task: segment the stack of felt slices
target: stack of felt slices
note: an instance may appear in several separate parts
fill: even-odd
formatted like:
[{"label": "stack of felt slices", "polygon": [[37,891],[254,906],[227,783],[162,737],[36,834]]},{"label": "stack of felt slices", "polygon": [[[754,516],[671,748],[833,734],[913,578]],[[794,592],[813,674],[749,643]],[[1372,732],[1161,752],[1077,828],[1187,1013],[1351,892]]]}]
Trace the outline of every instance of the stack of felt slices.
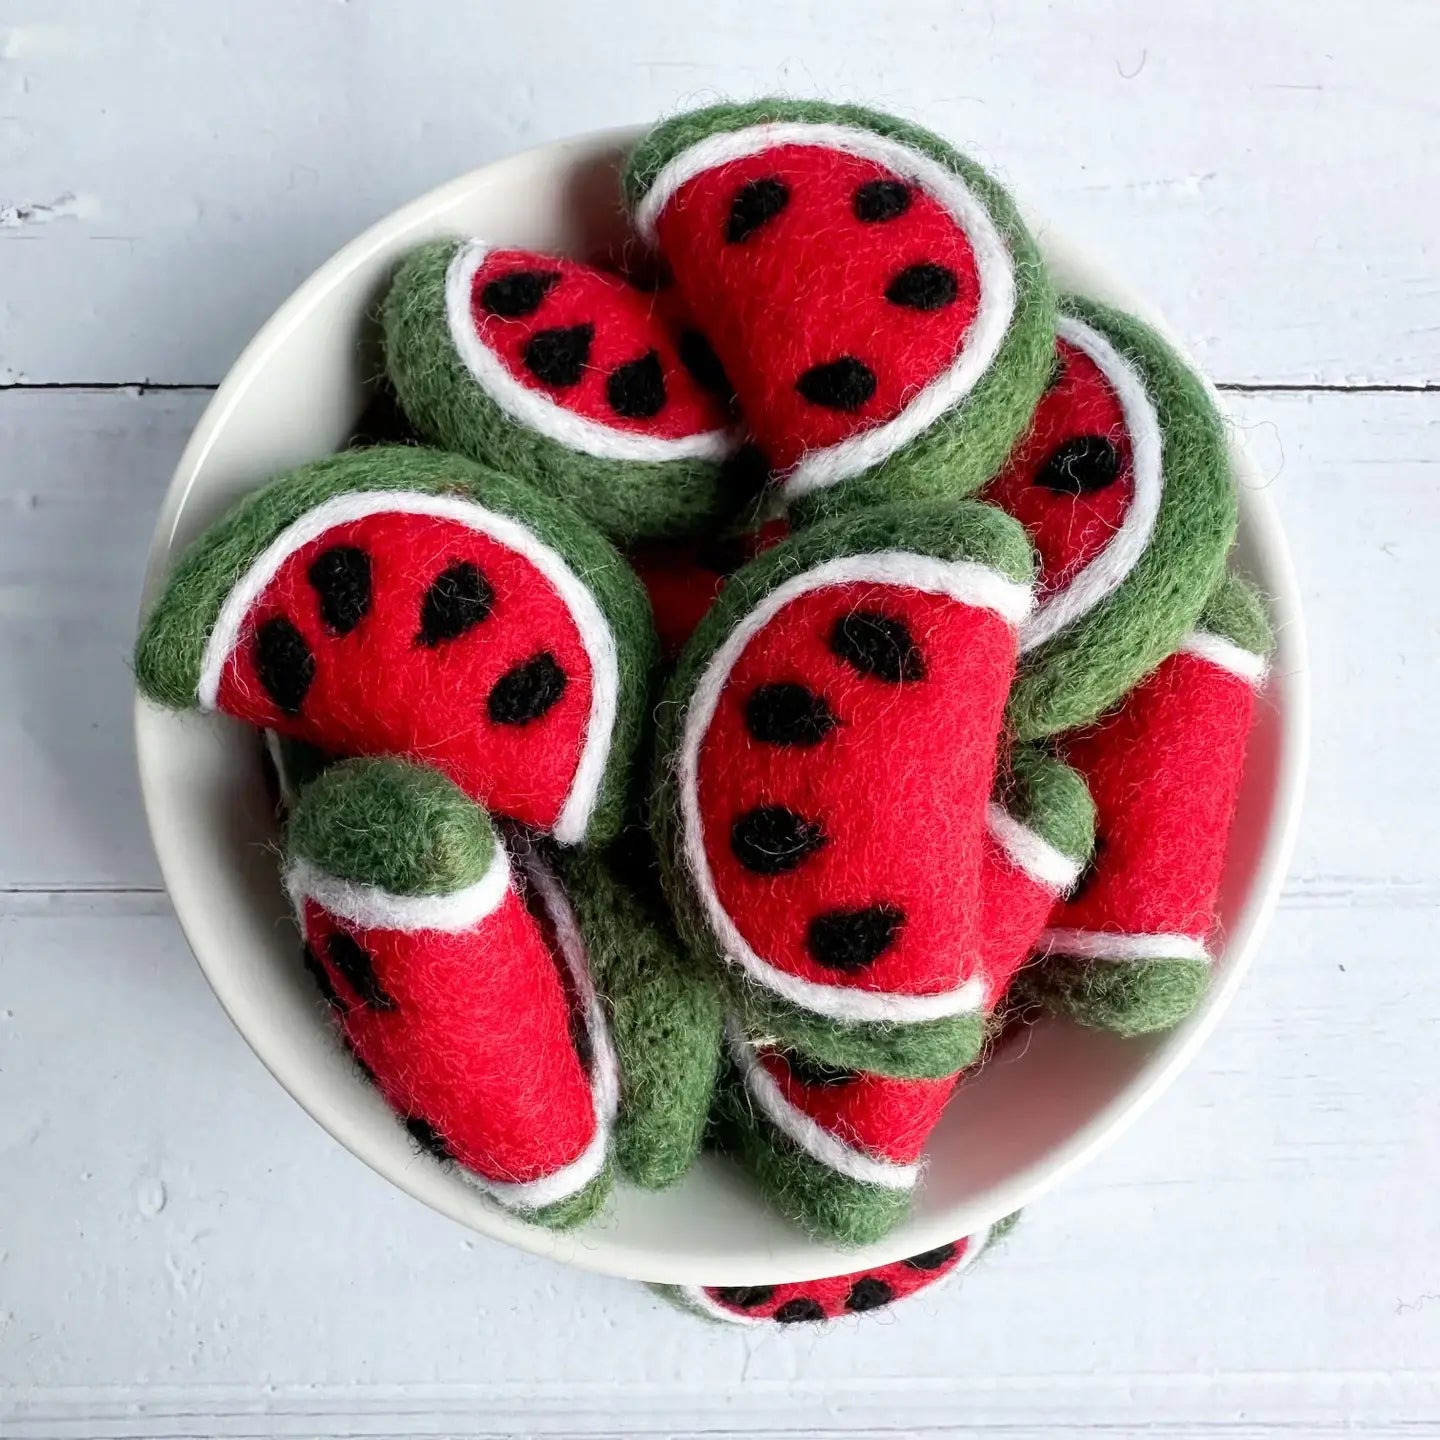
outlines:
[{"label": "stack of felt slices", "polygon": [[[641,1187],[673,1185],[708,1143],[733,1155],[780,1211],[827,1241],[875,1241],[903,1216],[942,1108],[1006,1017],[1047,1008],[1128,1036],[1176,1024],[1204,994],[1217,889],[1269,632],[1261,599],[1226,567],[1237,515],[1220,418],[1206,383],[1140,320],[1055,288],[1013,204],[992,178],[941,140],[907,123],[848,105],[773,101],[703,110],[658,125],[630,154],[622,184],[635,238],[603,264],[458,239],[424,246],[400,264],[383,307],[388,384],[399,410],[365,445],[281,476],[246,497],[182,559],[144,627],[136,657],[140,687],[155,703],[235,716],[265,731],[285,802],[284,871],[310,970],[356,1063],[424,1150],[536,1224],[571,1225],[597,1213],[617,1171]],[[748,1306],[706,1291],[705,1308],[813,1319],[829,1302],[769,1290]],[[854,1310],[909,1290],[873,1274]]]}]

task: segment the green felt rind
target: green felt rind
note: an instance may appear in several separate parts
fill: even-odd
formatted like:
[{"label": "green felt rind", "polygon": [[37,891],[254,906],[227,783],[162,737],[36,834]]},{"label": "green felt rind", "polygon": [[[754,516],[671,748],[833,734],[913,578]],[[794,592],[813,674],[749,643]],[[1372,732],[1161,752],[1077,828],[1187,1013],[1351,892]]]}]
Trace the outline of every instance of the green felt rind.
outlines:
[{"label": "green felt rind", "polygon": [[858,1246],[874,1242],[889,1232],[906,1215],[914,1192],[865,1184],[840,1174],[819,1163],[765,1121],[750,1104],[742,1080],[728,1071],[718,1092],[712,1120],[712,1139],[721,1151],[731,1156],[752,1176],[768,1202],[785,1217],[821,1239],[842,1245]]},{"label": "green felt rind", "polygon": [[1208,989],[1211,967],[1200,961],[1165,959],[1122,963],[1072,958],[1053,954],[1022,971],[1015,984],[1020,1001],[1042,1007],[1049,1012],[1068,1015],[1083,1025],[1132,1037],[1169,1029],[1190,1014]]},{"label": "green felt rind", "polygon": [[538,1209],[511,1211],[531,1224],[557,1230],[568,1230],[585,1223],[594,1218],[604,1207],[613,1189],[614,1173],[612,1164],[608,1160],[600,1173],[582,1190],[566,1199]]},{"label": "green felt rind", "polygon": [[1085,779],[1078,771],[1037,745],[1017,745],[1011,753],[1001,775],[996,797],[1006,812],[1068,857],[1082,863],[1089,858],[1094,846],[1096,823],[1095,806]]},{"label": "green felt rind", "polygon": [[1011,325],[991,365],[966,397],[924,432],[870,470],[797,499],[789,513],[793,524],[810,523],[842,510],[906,499],[954,498],[973,493],[996,473],[1030,420],[1049,375],[1054,353],[1056,297],[1038,250],[1009,194],[979,166],[924,128],[864,107],[771,97],[742,104],[721,104],[674,117],[651,130],[632,152],[621,180],[628,205],[634,210],[668,161],[707,137],[765,123],[784,122],[843,125],[868,130],[907,145],[957,174],[987,209],[1010,253],[1014,265],[1016,296]]},{"label": "green felt rind", "polygon": [[315,778],[298,797],[285,830],[286,859],[305,859],[326,874],[402,896],[444,896],[478,882],[491,866],[498,842],[487,813],[439,771],[405,760],[383,758],[338,761]]},{"label": "green felt rind", "polygon": [[227,597],[271,542],[298,519],[338,494],[375,491],[420,493],[466,499],[517,521],[558,554],[591,591],[615,638],[618,660],[618,704],[611,753],[586,839],[599,841],[615,834],[622,820],[630,767],[644,727],[649,683],[659,650],[644,588],[613,546],[569,506],[523,483],[455,455],[411,446],[379,446],[329,457],[291,471],[243,498],[184,553],[143,625],[135,650],[137,688],[150,700],[176,710],[195,707],[206,643]]},{"label": "green felt rind", "polygon": [[1248,652],[1267,657],[1274,650],[1274,634],[1265,602],[1258,588],[1246,579],[1232,573],[1226,573],[1207,600],[1196,626],[1197,630],[1222,636]]},{"label": "green felt rind", "polygon": [[1182,642],[1221,576],[1237,524],[1237,502],[1226,450],[1223,422],[1202,379],[1152,330],[1137,319],[1094,301],[1071,296],[1062,299],[1061,310],[1100,330],[1140,375],[1162,428],[1163,495],[1149,547],[1115,591],[1079,619],[1025,656],[1009,707],[1010,723],[1020,740],[1041,737],[1084,725],[1104,713]]},{"label": "green felt rind", "polygon": [[460,242],[446,241],[425,246],[409,257],[397,272],[382,310],[388,376],[408,419],[427,440],[521,478],[574,507],[604,533],[622,543],[648,538],[681,537],[702,533],[734,511],[745,496],[734,491],[723,462],[689,457],[663,462],[624,461],[597,456],[565,446],[512,416],[478,384],[452,343],[446,306],[446,275]]},{"label": "green felt rind", "polygon": [[623,1175],[644,1188],[663,1189],[685,1176],[699,1154],[720,1068],[723,1017],[720,991],[712,971],[693,962],[684,952],[658,896],[652,905],[620,856],[586,850],[560,856],[557,865],[590,955],[598,988],[608,1010],[621,1076],[621,1100],[615,1135],[616,1160]]},{"label": "green felt rind", "polygon": [[681,654],[656,713],[656,760],[652,822],[660,858],[661,879],[683,942],[693,955],[717,966],[752,1032],[774,1036],[830,1064],[892,1075],[937,1077],[951,1074],[973,1060],[983,1044],[983,1020],[976,1014],[914,1024],[875,1023],[848,1025],[799,1009],[748,980],[743,971],[729,964],[715,942],[683,856],[678,789],[678,766],[688,703],[709,662],[734,627],[774,589],[826,561],[846,556],[898,550],[949,560],[979,562],[1020,584],[1033,579],[1034,554],[1020,524],[992,507],[971,501],[931,502],[861,509],[803,529],[746,564],[729,580]]}]

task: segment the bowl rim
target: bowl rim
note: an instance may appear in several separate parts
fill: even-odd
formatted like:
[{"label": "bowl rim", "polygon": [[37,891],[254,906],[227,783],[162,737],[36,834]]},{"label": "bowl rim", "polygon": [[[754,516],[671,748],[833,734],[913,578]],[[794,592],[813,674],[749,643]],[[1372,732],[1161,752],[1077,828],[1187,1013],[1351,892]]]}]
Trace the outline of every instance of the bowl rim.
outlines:
[{"label": "bowl rim", "polygon": [[[856,1250],[849,1269],[899,1258],[930,1238],[936,1245],[993,1222],[1049,1192],[1124,1132],[1190,1063],[1229,1006],[1273,918],[1298,833],[1310,744],[1308,652],[1299,587],[1276,504],[1234,424],[1227,438],[1248,542],[1269,582],[1278,641],[1271,672],[1284,696],[1277,709],[1279,742],[1271,825],[1259,850],[1244,908],[1243,940],[1220,947],[1226,962],[1194,1016],[1162,1040],[1126,1087],[1045,1155],[1045,1163],[993,1187],[985,1204],[948,1229],[942,1215],[929,1218],[927,1231],[889,1247],[885,1240]],[[137,694],[134,706],[136,754],[146,818],[167,892],[192,953],[229,1018],[265,1067],[301,1107],[354,1155],[405,1192],[475,1231],[526,1250],[602,1273],[655,1283],[749,1284],[818,1277],[802,1263],[743,1257],[721,1275],[712,1256],[701,1270],[668,1252],[646,1253],[608,1239],[603,1229],[559,1233],[534,1226],[495,1206],[463,1210],[440,1193],[422,1193],[413,1176],[375,1153],[362,1128],[317,1099],[286,1062],[285,1048],[266,1043],[236,1011],[228,968],[194,936],[194,917],[202,900],[183,879],[183,848],[160,791],[165,749],[154,709]],[[449,180],[384,216],[335,252],[296,288],[247,343],[208,403],[183,450],[161,504],[147,560],[140,614],[145,615],[169,566],[181,515],[211,452],[241,397],[282,342],[300,325],[317,302],[367,263],[494,180],[498,171],[573,154],[578,160],[635,143],[644,127],[620,127],[581,134],[514,154]],[[1187,349],[1144,298],[1028,208],[1025,212],[1049,264],[1071,276],[1072,287],[1136,313],[1157,329],[1194,365]],[[839,1273],[832,1249],[816,1244],[817,1265],[826,1273]]]}]

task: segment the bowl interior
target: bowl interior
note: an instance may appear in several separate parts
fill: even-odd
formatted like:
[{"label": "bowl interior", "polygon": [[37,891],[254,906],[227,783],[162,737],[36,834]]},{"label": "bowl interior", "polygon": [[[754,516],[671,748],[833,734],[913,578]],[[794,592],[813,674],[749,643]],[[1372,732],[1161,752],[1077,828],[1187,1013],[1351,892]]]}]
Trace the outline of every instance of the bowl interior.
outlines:
[{"label": "bowl interior", "polygon": [[[137,746],[146,808],[165,881],[193,951],[231,1018],[274,1076],[340,1142],[409,1193],[479,1232],[596,1270],[652,1281],[739,1284],[810,1278],[920,1252],[985,1225],[1038,1196],[1112,1137],[1182,1069],[1228,1002],[1274,906],[1293,838],[1308,735],[1303,640],[1295,583],[1271,501],[1237,441],[1233,459],[1241,496],[1240,562],[1274,598],[1280,650],[1252,742],[1221,904],[1224,940],[1211,993],[1200,1011],[1167,1035],[1130,1042],[1052,1020],[1000,1055],[953,1101],[931,1143],[927,1177],[909,1219],[881,1242],[857,1253],[818,1245],[771,1212],[741,1174],[724,1162],[706,1159],[679,1188],[661,1195],[621,1187],[608,1218],[576,1234],[558,1235],[522,1223],[422,1156],[338,1046],[302,969],[275,863],[276,824],[260,775],[256,737],[239,725],[136,706]],[[378,371],[372,313],[396,260],[420,241],[447,234],[477,234],[501,243],[589,254],[622,233],[615,167],[631,135],[617,131],[547,147],[474,172],[399,210],[343,249],[291,296],[240,357],[197,427],[165,498],[148,565],[146,605],[179,551],[242,494],[283,469],[342,447],[366,399],[365,381]],[[1061,284],[1145,312],[1144,304],[1042,224],[1040,240]]]}]

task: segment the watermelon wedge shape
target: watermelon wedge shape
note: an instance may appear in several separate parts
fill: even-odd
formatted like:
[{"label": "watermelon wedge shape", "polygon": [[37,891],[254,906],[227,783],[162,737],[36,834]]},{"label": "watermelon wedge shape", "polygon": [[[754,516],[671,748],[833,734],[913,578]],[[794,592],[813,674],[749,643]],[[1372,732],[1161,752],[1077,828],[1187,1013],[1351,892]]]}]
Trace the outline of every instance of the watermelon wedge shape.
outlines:
[{"label": "watermelon wedge shape", "polygon": [[918,1182],[925,1145],[959,1077],[899,1078],[827,1066],[797,1052],[757,1043],[733,1016],[726,1026],[726,1047],[734,1079],[720,1100],[720,1141],[750,1173],[775,1209],[819,1237],[846,1244],[865,1244],[882,1237],[905,1215]]},{"label": "watermelon wedge shape", "polygon": [[980,971],[985,983],[984,1009],[994,1011],[1017,973],[1032,956],[1059,900],[1075,888],[1093,851],[1096,808],[1081,774],[1035,745],[1016,746],[1004,766],[1000,785],[988,808],[981,880]]},{"label": "watermelon wedge shape", "polygon": [[912,498],[964,496],[990,479],[1023,429],[1044,386],[1053,346],[1054,296],[1034,245],[1007,194],[983,171],[934,135],[892,117],[856,107],[778,99],[699,110],[656,126],[632,153],[623,180],[638,234],[661,251],[688,311],[705,329],[759,447],[778,476],[778,496],[802,522],[838,507]]},{"label": "watermelon wedge shape", "polygon": [[728,970],[737,1003],[756,1032],[771,1034],[828,1063],[895,1074],[947,1075],[966,1064],[980,1044],[985,981],[976,971],[981,850],[1004,704],[1014,672],[1017,627],[1029,610],[1030,550],[1019,526],[998,511],[970,501],[864,510],[807,528],[757,558],[732,577],[684,651],[658,712],[656,817],[665,887],[688,947]]},{"label": "watermelon wedge shape", "polygon": [[424,246],[401,266],[383,306],[387,372],[409,419],[426,439],[519,477],[567,502],[616,540],[696,534],[735,507],[724,462],[737,446],[724,397],[726,384],[701,333],[673,325],[667,309],[618,275],[578,261],[470,240]]},{"label": "watermelon wedge shape", "polygon": [[969,1270],[996,1239],[1011,1226],[1009,1221],[898,1261],[842,1275],[798,1282],[739,1286],[676,1287],[673,1293],[677,1302],[713,1320],[745,1326],[808,1324],[830,1322],[849,1316],[889,1310],[903,1301],[921,1293],[930,1293]]},{"label": "watermelon wedge shape", "polygon": [[1051,385],[1038,405],[1029,430],[983,496],[1024,523],[1040,558],[1037,607],[1021,633],[1022,668],[1011,704],[1012,724],[1022,739],[1086,725],[1113,705],[1181,642],[1221,575],[1238,520],[1221,419],[1205,382],[1153,331],[1136,319],[1094,302],[1069,296],[1062,300]]},{"label": "watermelon wedge shape", "polygon": [[1062,740],[1064,757],[1087,778],[1098,811],[1095,856],[1079,888],[1056,909],[1038,947],[1044,959],[1024,973],[1034,992],[1046,1003],[1096,1027],[1133,1035],[1172,1026],[1194,1007],[1209,983],[1208,947],[1257,690],[1265,678],[1272,637],[1262,602],[1248,583],[1228,576],[1206,607],[1198,628],[1115,711],[1091,728]]},{"label": "watermelon wedge shape", "polygon": [[549,1225],[568,1225],[590,1216],[603,1200],[610,1184],[609,1147],[619,1087],[614,1053],[574,919],[556,881],[532,855],[514,862],[483,811],[438,772],[402,760],[341,761],[302,792],[287,828],[284,878],[304,937],[308,963],[332,1001],[337,1023],[359,1063],[421,1147],[502,1205]]},{"label": "watermelon wedge shape", "polygon": [[488,809],[571,843],[612,833],[620,822],[627,772],[639,735],[655,641],[643,591],[616,551],[590,526],[559,503],[461,458],[416,448],[384,447],[337,456],[299,469],[246,498],[187,551],[146,622],[137,646],[136,669],[141,693],[163,705],[226,714],[338,755],[407,754],[437,767]]}]

